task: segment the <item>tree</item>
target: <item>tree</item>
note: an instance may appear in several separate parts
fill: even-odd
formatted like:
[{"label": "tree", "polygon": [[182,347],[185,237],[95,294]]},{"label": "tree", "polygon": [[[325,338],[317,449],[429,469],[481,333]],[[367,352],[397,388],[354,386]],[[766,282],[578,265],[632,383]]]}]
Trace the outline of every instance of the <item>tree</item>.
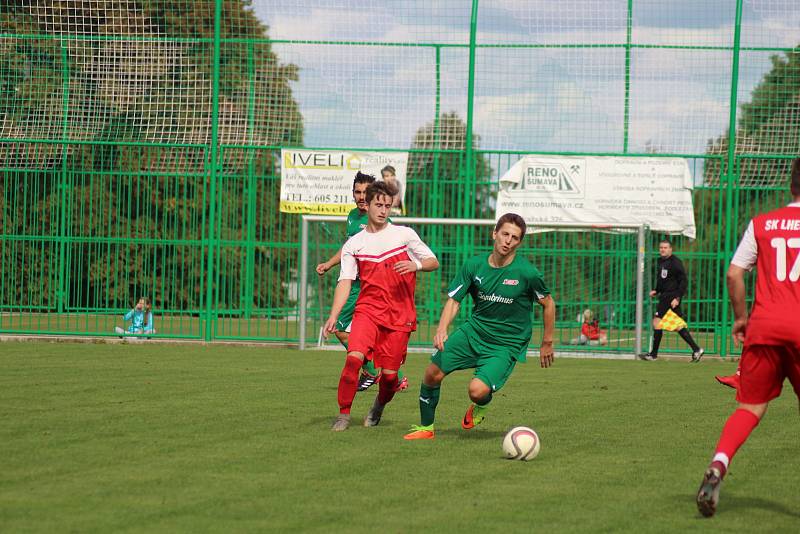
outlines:
[{"label": "tree", "polygon": [[[490,191],[495,187],[490,183],[491,167],[485,156],[478,151],[479,135],[473,135],[472,142],[474,166],[470,173],[466,161],[466,123],[454,112],[441,114],[438,122],[432,121],[421,127],[415,135],[411,145],[412,152],[409,157],[407,176],[409,197],[406,201],[409,215],[419,216],[457,218],[487,218],[495,216]],[[476,201],[470,205],[464,205],[464,198],[470,198],[470,192]],[[464,189],[470,186],[475,189],[471,192]]]},{"label": "tree", "polygon": [[[793,50],[781,55],[771,55],[772,67],[753,90],[750,101],[741,105],[736,136],[735,154],[796,155],[800,152],[800,51]],[[788,174],[789,162],[785,159],[756,159],[740,159],[739,167],[740,185],[747,186],[784,185]],[[730,138],[726,133],[708,143],[707,154],[721,156],[723,161],[708,160],[704,170],[706,182],[712,183],[725,173],[726,157]]]},{"label": "tree", "polygon": [[[212,140],[214,0],[149,0],[105,3],[55,0],[26,5],[10,3],[0,16],[3,33],[43,36],[5,39],[0,44],[0,137],[20,140],[0,145],[0,167],[21,169],[0,182],[0,215],[3,233],[95,238],[130,239],[105,245],[77,244],[69,247],[67,302],[80,307],[119,308],[146,290],[158,309],[197,309],[204,303],[207,251],[201,244],[211,228],[230,243],[218,251],[225,271],[219,306],[237,308],[243,289],[244,240],[249,226],[255,235],[274,242],[290,242],[293,228],[281,224],[276,232],[259,212],[272,203],[275,152],[256,147],[303,143],[303,121],[289,84],[298,77],[296,66],[281,64],[266,39],[268,31],[251,10],[251,0],[227,0],[223,3],[218,136]],[[53,306],[57,297],[45,277],[53,268],[31,271],[30,264],[56,266],[56,239],[38,243],[20,242],[2,249],[2,259],[10,272],[39,274],[20,277],[20,283],[0,285],[0,302],[18,303],[36,294],[38,306]],[[289,307],[284,282],[271,274],[286,255],[260,251],[256,259],[256,276],[264,276],[253,297],[257,306]],[[212,144],[220,146],[216,221],[208,220]],[[258,209],[251,219],[244,216],[250,195],[257,197]],[[68,211],[65,229],[59,226],[61,205]],[[253,149],[231,149],[225,145],[251,145]],[[53,39],[61,34],[73,37],[67,40]]]}]

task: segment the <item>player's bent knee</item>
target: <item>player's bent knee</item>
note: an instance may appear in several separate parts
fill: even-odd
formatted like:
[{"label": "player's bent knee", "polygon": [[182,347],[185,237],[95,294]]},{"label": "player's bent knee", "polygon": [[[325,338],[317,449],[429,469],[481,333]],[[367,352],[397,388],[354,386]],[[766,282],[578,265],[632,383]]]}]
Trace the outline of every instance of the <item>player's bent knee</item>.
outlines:
[{"label": "player's bent knee", "polygon": [[364,354],[358,351],[351,351],[347,353],[347,357],[352,357],[357,358],[363,361],[365,357]]},{"label": "player's bent knee", "polygon": [[469,385],[468,392],[470,399],[474,402],[478,402],[487,397],[491,393],[491,389],[482,381],[478,379],[473,379]]},{"label": "player's bent knee", "polygon": [[767,411],[768,403],[758,404],[739,403],[737,408],[746,410],[754,414],[759,420],[762,419],[766,412]]}]

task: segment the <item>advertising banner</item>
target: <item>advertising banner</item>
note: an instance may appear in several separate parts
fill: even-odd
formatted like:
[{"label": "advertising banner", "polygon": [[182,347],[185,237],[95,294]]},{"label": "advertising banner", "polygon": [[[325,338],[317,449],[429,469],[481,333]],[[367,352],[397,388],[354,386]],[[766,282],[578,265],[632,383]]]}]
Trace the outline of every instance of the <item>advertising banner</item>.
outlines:
[{"label": "advertising banner", "polygon": [[507,212],[519,213],[529,224],[539,228],[529,228],[530,232],[545,230],[548,223],[577,223],[589,226],[599,226],[612,230],[615,224],[646,224],[652,231],[696,237],[692,197],[692,178],[686,159],[659,157],[627,157],[549,156],[527,155],[517,162],[500,179],[496,213],[497,217]]},{"label": "advertising banner", "polygon": [[381,170],[388,166],[395,168],[395,179],[400,192],[392,212],[393,215],[404,215],[404,201],[408,152],[367,152],[321,151],[301,149],[281,149],[281,174],[280,211],[287,213],[322,214],[327,215],[346,215],[355,206],[352,195],[353,179],[358,171],[372,175],[381,180]]}]

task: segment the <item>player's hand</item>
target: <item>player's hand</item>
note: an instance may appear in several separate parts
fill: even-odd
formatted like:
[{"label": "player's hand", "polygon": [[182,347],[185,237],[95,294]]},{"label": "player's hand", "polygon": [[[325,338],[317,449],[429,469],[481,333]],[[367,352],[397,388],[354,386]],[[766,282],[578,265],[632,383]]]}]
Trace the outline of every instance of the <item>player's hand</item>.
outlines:
[{"label": "player's hand", "polygon": [[330,266],[326,263],[321,263],[317,265],[315,269],[318,275],[322,275],[326,273],[330,268]]},{"label": "player's hand", "polygon": [[649,293],[649,294],[651,297],[655,297],[657,294],[656,290],[651,290]]},{"label": "player's hand", "polygon": [[551,366],[554,360],[554,353],[552,341],[548,342],[543,341],[540,346],[540,364],[542,368],[546,368]]},{"label": "player's hand", "polygon": [[448,334],[446,331],[442,332],[437,330],[433,340],[433,344],[436,349],[440,350],[444,350],[444,344],[448,338]]},{"label": "player's hand", "polygon": [[679,299],[675,298],[670,302],[671,308],[676,308],[679,304]]},{"label": "player's hand", "polygon": [[338,330],[336,326],[337,318],[330,317],[326,322],[323,328],[323,336],[326,340],[329,334],[336,332]]},{"label": "player's hand", "polygon": [[735,319],[732,329],[732,336],[735,348],[743,345],[745,339],[747,320],[747,318],[740,319]]},{"label": "player's hand", "polygon": [[415,272],[417,271],[417,265],[413,261],[407,260],[402,260],[394,264],[394,269],[398,274],[403,275]]}]

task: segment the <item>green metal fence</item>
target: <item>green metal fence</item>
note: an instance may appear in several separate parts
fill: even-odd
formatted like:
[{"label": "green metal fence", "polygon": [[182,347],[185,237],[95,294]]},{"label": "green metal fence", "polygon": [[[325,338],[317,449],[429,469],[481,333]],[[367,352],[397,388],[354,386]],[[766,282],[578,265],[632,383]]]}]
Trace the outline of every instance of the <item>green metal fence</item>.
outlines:
[{"label": "green metal fence", "polygon": [[[763,0],[572,0],[565,2],[487,0],[423,2],[295,0],[107,0],[74,3],[0,1],[0,333],[105,336],[122,324],[122,316],[141,295],[152,299],[158,338],[297,341],[298,291],[308,291],[317,327],[330,303],[333,276],[299,288],[299,217],[278,212],[281,147],[409,151],[407,206],[410,216],[491,218],[498,178],[525,153],[687,157],[695,179],[696,240],[676,239],[676,254],[685,261],[691,280],[686,303],[692,328],[710,351],[728,355],[729,312],[723,274],[736,242],[752,214],[787,202],[788,164],[800,151],[800,7],[791,2]],[[544,270],[559,304],[558,319],[562,349],[578,329],[577,314],[589,306],[615,335],[607,350],[629,351],[633,320],[635,235],[584,233],[534,234],[522,249]],[[425,344],[442,303],[442,287],[463,258],[490,245],[480,228],[426,228],[424,237],[447,261],[420,288],[421,329],[414,343]],[[344,239],[342,227],[326,224],[316,227],[313,260],[334,252]],[[676,336],[665,337],[665,350],[686,350]],[[654,259],[659,235],[648,234],[649,259]],[[307,341],[317,341],[313,326]]]}]

